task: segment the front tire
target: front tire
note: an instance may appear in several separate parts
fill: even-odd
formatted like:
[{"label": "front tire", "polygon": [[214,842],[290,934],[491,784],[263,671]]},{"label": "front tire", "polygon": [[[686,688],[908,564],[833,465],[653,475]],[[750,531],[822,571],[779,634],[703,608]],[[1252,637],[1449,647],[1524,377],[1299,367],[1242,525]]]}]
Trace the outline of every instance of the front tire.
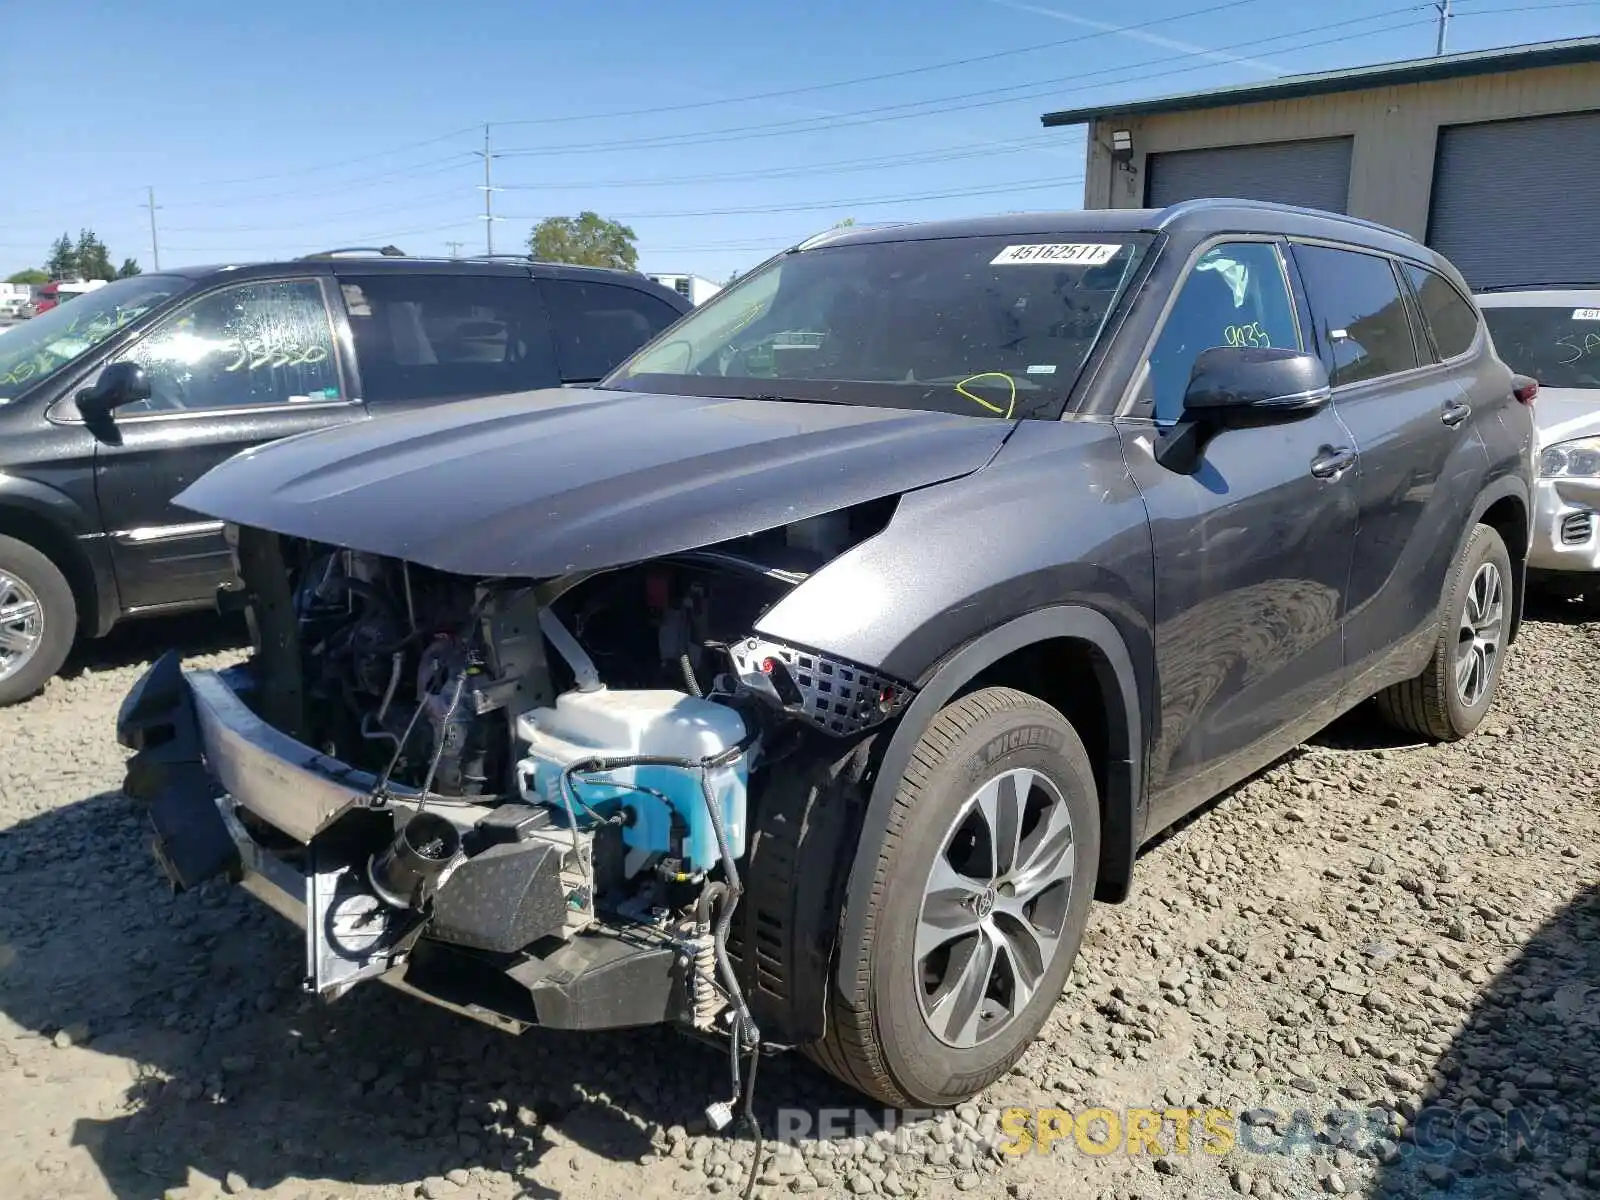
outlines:
[{"label": "front tire", "polygon": [[1426,668],[1417,676],[1387,689],[1376,697],[1378,710],[1388,723],[1405,732],[1444,743],[1462,739],[1475,730],[1491,708],[1502,676],[1507,636],[1511,628],[1515,596],[1511,561],[1502,537],[1493,528],[1476,525],[1456,565],[1441,613],[1434,651]]},{"label": "front tire", "polygon": [[1096,883],[1100,842],[1100,811],[1093,770],[1080,738],[1062,714],[1036,698],[1009,688],[983,688],[938,712],[921,738],[898,788],[867,901],[865,933],[859,945],[840,947],[849,994],[832,993],[826,1036],[807,1051],[824,1069],[863,1093],[894,1107],[948,1107],[970,1098],[1015,1065],[1048,1018],[1076,958]]},{"label": "front tire", "polygon": [[0,535],[0,707],[15,704],[35,694],[64,664],[76,636],[77,610],[69,583],[51,560],[28,544]]}]

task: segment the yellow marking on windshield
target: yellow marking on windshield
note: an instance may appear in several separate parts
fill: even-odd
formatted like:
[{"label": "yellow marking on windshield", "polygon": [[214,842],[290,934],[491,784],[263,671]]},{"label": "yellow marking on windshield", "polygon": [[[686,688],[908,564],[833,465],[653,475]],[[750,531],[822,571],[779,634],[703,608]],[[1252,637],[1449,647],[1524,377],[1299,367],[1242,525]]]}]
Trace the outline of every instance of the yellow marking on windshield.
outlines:
[{"label": "yellow marking on windshield", "polygon": [[[1008,419],[1013,415],[1017,391],[1016,382],[1011,375],[1001,372],[984,372],[967,377],[955,385],[955,390],[964,397],[997,414],[1002,413]],[[966,385],[985,379],[999,379],[1004,380],[1009,389],[1009,400],[1007,406],[1003,409],[999,406],[974,394],[966,389]]]}]

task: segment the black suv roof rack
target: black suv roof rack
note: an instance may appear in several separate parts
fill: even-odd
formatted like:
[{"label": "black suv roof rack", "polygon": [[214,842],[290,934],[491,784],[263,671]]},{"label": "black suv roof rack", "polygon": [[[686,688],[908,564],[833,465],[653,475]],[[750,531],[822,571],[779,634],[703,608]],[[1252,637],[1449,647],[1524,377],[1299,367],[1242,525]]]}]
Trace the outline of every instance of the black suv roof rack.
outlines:
[{"label": "black suv roof rack", "polygon": [[392,245],[388,245],[380,247],[371,247],[365,246],[336,248],[300,256],[301,261],[322,258],[327,258],[347,254],[374,254],[385,257],[408,257],[403,251]]}]

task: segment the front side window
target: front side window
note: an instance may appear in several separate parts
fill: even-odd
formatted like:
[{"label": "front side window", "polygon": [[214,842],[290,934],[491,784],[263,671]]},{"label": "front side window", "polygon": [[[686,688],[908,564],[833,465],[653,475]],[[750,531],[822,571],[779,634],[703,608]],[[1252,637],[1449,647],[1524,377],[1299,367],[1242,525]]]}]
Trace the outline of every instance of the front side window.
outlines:
[{"label": "front side window", "polygon": [[1431,331],[1440,360],[1453,359],[1470,349],[1478,328],[1477,314],[1471,304],[1444,278],[1435,272],[1414,264],[1408,264],[1404,267],[1416,296],[1423,318]]},{"label": "front side window", "polygon": [[713,297],[607,377],[604,387],[762,400],[793,400],[935,410],[979,417],[1056,419],[1152,238],[1148,234],[1082,232],[1058,237],[1011,235],[825,245],[783,255]]},{"label": "front side window", "polygon": [[680,313],[667,302],[634,288],[594,281],[547,279],[541,282],[556,339],[563,382],[592,382],[601,379],[635,351],[678,319]]},{"label": "front side window", "polygon": [[364,399],[370,404],[423,402],[519,392],[557,386],[560,382],[549,330],[529,275],[442,275],[398,272],[342,277],[340,285],[353,336]]},{"label": "front side window", "polygon": [[0,404],[4,404],[78,359],[148,312],[191,286],[190,281],[178,275],[139,275],[114,282],[78,297],[71,305],[56,305],[6,332],[0,343]]},{"label": "front side window", "polygon": [[1205,350],[1218,347],[1261,347],[1304,348],[1293,301],[1278,248],[1267,242],[1222,243],[1206,251],[1196,262],[1181,286],[1150,355],[1143,409],[1161,423],[1173,423],[1182,416],[1184,399],[1195,359]]},{"label": "front side window", "polygon": [[1336,387],[1375,379],[1416,368],[1420,362],[1402,296],[1389,259],[1377,255],[1321,246],[1296,246],[1295,257],[1305,283],[1307,295],[1322,342],[1331,351],[1331,384]]},{"label": "front side window", "polygon": [[128,414],[176,412],[342,400],[332,328],[320,284],[314,279],[243,283],[203,295],[167,316],[120,358],[141,364],[151,384],[151,398],[120,410]]},{"label": "front side window", "polygon": [[1547,306],[1509,307],[1486,307],[1483,312],[1498,354],[1512,370],[1533,377],[1545,388],[1600,389],[1600,307]]}]

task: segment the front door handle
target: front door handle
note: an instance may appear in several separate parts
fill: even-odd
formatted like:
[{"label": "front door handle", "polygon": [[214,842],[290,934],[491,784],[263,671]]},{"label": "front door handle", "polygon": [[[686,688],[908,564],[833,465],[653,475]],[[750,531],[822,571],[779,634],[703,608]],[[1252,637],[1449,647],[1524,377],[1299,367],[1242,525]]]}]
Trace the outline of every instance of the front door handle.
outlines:
[{"label": "front door handle", "polygon": [[1453,428],[1462,424],[1471,414],[1471,406],[1458,400],[1451,400],[1444,405],[1441,411],[1441,419],[1444,424]]},{"label": "front door handle", "polygon": [[1313,476],[1322,479],[1334,478],[1350,467],[1355,461],[1357,456],[1355,451],[1347,447],[1335,448],[1325,446],[1312,461],[1310,469]]}]

